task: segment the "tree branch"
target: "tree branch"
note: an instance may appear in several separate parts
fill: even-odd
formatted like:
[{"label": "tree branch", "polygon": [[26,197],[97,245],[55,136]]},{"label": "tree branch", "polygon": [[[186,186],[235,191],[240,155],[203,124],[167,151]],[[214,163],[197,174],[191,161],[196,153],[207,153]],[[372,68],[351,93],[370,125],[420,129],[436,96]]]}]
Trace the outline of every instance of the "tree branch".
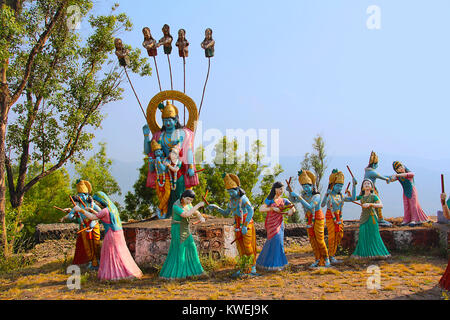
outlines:
[{"label": "tree branch", "polygon": [[34,62],[36,55],[41,52],[46,42],[51,34],[55,28],[56,24],[60,18],[64,15],[66,6],[69,0],[63,0],[59,6],[55,14],[52,18],[47,28],[40,36],[38,41],[32,49],[30,53],[25,67],[25,71],[22,80],[19,85],[8,104],[12,105],[18,100],[24,89],[32,71],[32,66]]}]

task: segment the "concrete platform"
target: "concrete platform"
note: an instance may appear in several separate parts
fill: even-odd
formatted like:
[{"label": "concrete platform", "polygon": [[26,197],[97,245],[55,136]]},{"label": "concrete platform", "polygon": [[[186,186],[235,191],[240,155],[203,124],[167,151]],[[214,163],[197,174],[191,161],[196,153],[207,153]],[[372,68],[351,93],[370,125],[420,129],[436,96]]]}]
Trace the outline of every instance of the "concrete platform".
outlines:
[{"label": "concrete platform", "polygon": [[[170,245],[171,235],[170,231],[171,219],[167,220],[156,220],[126,224],[123,225],[125,237],[128,247],[138,265],[143,266],[161,265],[165,261]],[[200,256],[210,255],[215,259],[220,259],[223,257],[229,257],[233,258],[237,256],[238,252],[235,244],[231,244],[235,238],[234,234],[233,219],[209,219],[204,223],[196,225],[191,225],[191,231]]]},{"label": "concrete platform", "polygon": [[[164,261],[169,249],[171,237],[170,231],[171,220],[156,220],[127,223],[122,224],[127,245],[138,265],[143,266],[161,265]],[[436,248],[443,250],[450,250],[450,224],[433,223],[424,226],[410,227],[398,227],[398,221],[387,219],[397,224],[390,228],[380,227],[380,234],[386,246],[390,252],[395,251],[409,250],[413,248],[426,250]],[[234,229],[234,220],[230,218],[226,219],[213,217],[210,216],[205,223],[191,226],[191,230],[200,255],[210,255],[215,259],[226,257],[235,258],[238,254],[236,245],[231,243],[235,240]],[[75,238],[78,226],[74,224],[54,224],[50,225],[39,225],[36,229],[36,239],[38,243],[48,239],[69,238]],[[344,236],[341,245],[351,253],[355,249],[358,239],[359,221],[344,221]],[[285,229],[285,237],[303,240],[298,242],[304,245],[307,232],[305,224],[286,224]],[[266,237],[266,232],[264,228],[264,223],[255,223],[257,242],[260,247],[264,244]]]}]

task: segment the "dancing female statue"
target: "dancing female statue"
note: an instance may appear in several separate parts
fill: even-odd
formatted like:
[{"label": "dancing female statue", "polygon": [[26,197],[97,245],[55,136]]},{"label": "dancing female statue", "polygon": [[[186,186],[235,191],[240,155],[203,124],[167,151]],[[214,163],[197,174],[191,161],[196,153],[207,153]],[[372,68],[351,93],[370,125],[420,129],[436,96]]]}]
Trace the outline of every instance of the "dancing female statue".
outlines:
[{"label": "dancing female statue", "polygon": [[205,222],[204,218],[198,210],[204,205],[203,201],[192,207],[192,202],[195,198],[195,193],[191,190],[185,190],[180,199],[176,201],[172,208],[171,240],[168,255],[159,274],[161,278],[170,279],[181,279],[189,277],[202,275],[204,271],[200,262],[196,246],[190,230],[190,219],[194,214],[199,218],[201,222]]},{"label": "dancing female statue", "polygon": [[359,258],[387,258],[391,256],[384,244],[380,234],[378,224],[377,209],[381,209],[383,206],[379,198],[375,193],[375,188],[371,180],[365,179],[362,184],[360,195],[355,199],[361,201],[362,209],[360,220],[358,242],[355,250],[352,255],[352,257]]},{"label": "dancing female statue", "polygon": [[274,270],[281,271],[288,263],[284,249],[284,228],[283,215],[293,216],[294,211],[294,207],[288,199],[282,197],[284,191],[282,182],[275,182],[273,185],[270,193],[261,207],[260,212],[266,212],[265,228],[267,232],[267,239],[261,252],[260,253],[256,262],[257,267],[268,270]]},{"label": "dancing female statue", "polygon": [[429,217],[425,214],[421,207],[418,199],[418,195],[414,180],[414,173],[398,161],[393,162],[393,168],[396,174],[390,177],[390,182],[399,181],[402,186],[403,190],[404,217],[402,225],[408,225],[413,226],[421,224],[430,221]]},{"label": "dancing female statue", "polygon": [[100,265],[97,277],[101,280],[117,280],[131,278],[138,278],[142,277],[142,272],[135,262],[127,246],[123,232],[121,219],[117,208],[107,195],[103,192],[97,192],[93,198],[100,210],[96,210],[90,207],[87,208],[75,207],[76,211],[94,221],[100,220],[104,227],[105,231],[105,235],[101,250],[100,261]]}]

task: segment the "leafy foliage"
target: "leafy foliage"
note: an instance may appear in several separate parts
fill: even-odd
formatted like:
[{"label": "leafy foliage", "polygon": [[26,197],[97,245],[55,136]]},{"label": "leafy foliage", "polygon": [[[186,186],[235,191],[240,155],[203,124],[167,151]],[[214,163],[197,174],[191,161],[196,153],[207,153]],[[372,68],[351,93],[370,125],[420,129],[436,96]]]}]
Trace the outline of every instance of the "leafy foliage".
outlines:
[{"label": "leafy foliage", "polygon": [[158,200],[155,189],[146,187],[146,183],[149,169],[148,162],[147,158],[144,158],[144,163],[139,170],[139,175],[138,179],[133,186],[134,192],[128,192],[125,197],[125,208],[121,212],[121,218],[125,221],[132,219],[140,220],[141,219],[150,218],[155,211],[158,203]]},{"label": "leafy foliage", "polygon": [[322,187],[320,183],[322,179],[327,168],[327,163],[326,159],[327,157],[325,147],[325,142],[322,136],[319,133],[314,139],[312,146],[313,150],[313,153],[306,153],[300,167],[304,170],[311,170],[315,173],[316,177],[316,186],[319,191],[321,191]]},{"label": "leafy foliage", "polygon": [[72,189],[76,191],[76,182],[78,179],[87,180],[92,184],[92,194],[98,191],[103,191],[109,196],[116,194],[121,195],[121,190],[117,182],[110,172],[112,164],[112,160],[106,157],[106,143],[100,143],[100,150],[86,162],[76,164],[75,168],[77,175],[72,184]]},{"label": "leafy foliage", "polygon": [[[12,208],[17,209],[23,204],[25,195],[40,181],[60,169],[69,161],[76,163],[84,161],[84,152],[92,148],[93,131],[100,127],[103,119],[102,107],[110,102],[121,99],[123,90],[124,71],[119,65],[114,52],[114,38],[119,34],[132,29],[132,24],[126,14],[117,12],[118,5],[114,6],[108,15],[88,16],[95,2],[90,0],[11,0],[0,2],[1,9],[0,14],[0,77],[2,82],[0,89],[0,120],[6,123],[10,119],[5,140],[5,129],[0,127],[0,139],[5,145],[0,145],[0,218],[2,225],[2,236],[6,255],[5,200],[4,178],[6,170],[8,180],[9,198]],[[146,59],[140,59],[140,50],[128,47],[130,54],[130,70],[143,76],[151,76],[151,69]],[[76,30],[69,29],[68,21],[73,18],[67,10],[70,5],[76,5],[84,22],[89,24],[91,33],[84,37]],[[35,172],[30,171],[30,164],[39,163],[42,170]],[[12,168],[18,162],[17,171]]]}]

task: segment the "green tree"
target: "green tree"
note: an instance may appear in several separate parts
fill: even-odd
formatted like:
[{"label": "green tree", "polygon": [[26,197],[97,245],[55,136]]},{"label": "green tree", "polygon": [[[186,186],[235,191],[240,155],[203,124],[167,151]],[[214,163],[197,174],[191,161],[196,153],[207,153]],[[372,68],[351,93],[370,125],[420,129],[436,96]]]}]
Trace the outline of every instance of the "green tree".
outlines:
[{"label": "green tree", "polygon": [[[28,242],[34,235],[36,225],[42,223],[57,223],[60,219],[65,214],[53,208],[54,205],[62,208],[67,207],[70,203],[67,196],[70,192],[70,178],[67,169],[63,168],[47,176],[41,180],[30,189],[22,205],[18,208],[12,208],[9,201],[7,204],[7,211],[6,220],[9,237],[8,238],[11,248],[18,247],[25,241]],[[41,171],[40,164],[34,163],[30,165],[29,170],[31,174],[35,174]],[[18,171],[18,166],[14,165],[13,170]],[[7,192],[7,199],[9,199],[9,192]]]},{"label": "green tree", "polygon": [[[92,148],[91,141],[94,135],[89,129],[99,128],[104,117],[102,107],[109,102],[121,99],[122,91],[121,85],[125,79],[124,70],[118,65],[114,50],[114,39],[118,33],[132,30],[132,23],[124,13],[116,13],[117,4],[109,15],[89,16],[88,22],[91,28],[91,34],[84,39],[79,32],[68,28],[68,20],[73,18],[67,10],[70,5],[77,5],[82,18],[86,18],[94,2],[89,0],[50,0],[28,1],[0,0],[0,77],[1,81],[0,94],[0,219],[2,223],[2,239],[4,246],[4,254],[8,255],[7,236],[5,214],[5,175],[7,176],[11,207],[16,209],[23,204],[25,194],[42,179],[56,171],[69,161],[74,162],[83,160],[83,152]],[[151,69],[146,60],[140,58],[140,50],[128,46],[130,59],[130,70],[143,76],[151,74]],[[42,171],[29,178],[29,163],[40,162]],[[8,127],[8,136],[5,137],[10,110],[16,114],[16,118]],[[11,166],[18,161],[18,171],[15,175]]]},{"label": "green tree", "polygon": [[77,163],[75,166],[76,176],[72,184],[72,189],[76,191],[76,182],[78,179],[87,180],[92,184],[92,194],[98,191],[103,191],[109,196],[116,194],[121,195],[121,190],[117,182],[110,172],[113,163],[111,159],[107,158],[106,149],[106,143],[100,143],[100,150],[95,154],[85,163]]},{"label": "green tree", "polygon": [[[209,190],[208,202],[217,204],[223,207],[226,206],[229,200],[229,196],[225,188],[222,175],[224,173],[233,173],[239,176],[241,182],[241,186],[245,191],[255,210],[254,221],[262,221],[265,217],[259,212],[259,208],[268,194],[275,180],[283,171],[280,165],[276,165],[273,170],[269,170],[267,165],[261,164],[265,154],[262,153],[263,145],[260,140],[255,141],[251,148],[251,152],[245,152],[243,156],[238,156],[238,142],[235,140],[231,141],[225,136],[215,145],[215,157],[212,164],[207,163],[203,165],[204,172],[202,174],[199,185],[194,188],[195,193],[204,195],[205,189]],[[200,156],[204,150],[197,150],[196,154]]]},{"label": "green tree", "polygon": [[327,168],[327,162],[326,158],[327,158],[325,147],[325,142],[322,136],[319,133],[314,139],[312,146],[314,152],[305,154],[304,159],[301,164],[301,168],[304,170],[311,170],[315,173],[316,177],[316,186],[319,191],[322,191],[321,181]]},{"label": "green tree", "polygon": [[[203,161],[204,157],[204,150],[201,146],[195,150],[196,170],[204,170],[198,173],[199,179],[199,184],[193,188],[196,195],[196,202],[203,201],[202,197],[208,192],[207,201],[210,203],[215,203],[221,206],[226,206],[229,200],[229,196],[225,188],[222,175],[224,173],[233,173],[238,175],[241,182],[241,186],[245,191],[255,209],[255,217],[256,221],[261,221],[265,218],[258,211],[259,207],[267,196],[277,176],[284,171],[279,165],[275,166],[273,170],[266,170],[268,166],[260,164],[264,156],[261,151],[263,147],[261,141],[256,141],[252,147],[251,152],[246,152],[243,156],[239,157],[237,153],[239,143],[235,140],[231,141],[224,136],[214,147],[215,155],[212,163],[206,163]],[[158,202],[154,189],[146,187],[146,183],[148,171],[148,164],[146,160],[144,164],[140,169],[140,174],[138,179],[134,185],[134,192],[128,192],[125,198],[126,207],[124,213],[128,217],[138,219],[148,217],[153,213]],[[258,188],[258,182],[262,183]]]},{"label": "green tree", "polygon": [[139,171],[139,176],[137,180],[133,186],[134,192],[127,192],[125,199],[125,208],[121,212],[121,216],[124,221],[132,219],[141,220],[141,219],[150,218],[156,211],[158,200],[155,189],[146,187],[147,180],[149,167],[147,158],[144,158],[144,162]]}]

